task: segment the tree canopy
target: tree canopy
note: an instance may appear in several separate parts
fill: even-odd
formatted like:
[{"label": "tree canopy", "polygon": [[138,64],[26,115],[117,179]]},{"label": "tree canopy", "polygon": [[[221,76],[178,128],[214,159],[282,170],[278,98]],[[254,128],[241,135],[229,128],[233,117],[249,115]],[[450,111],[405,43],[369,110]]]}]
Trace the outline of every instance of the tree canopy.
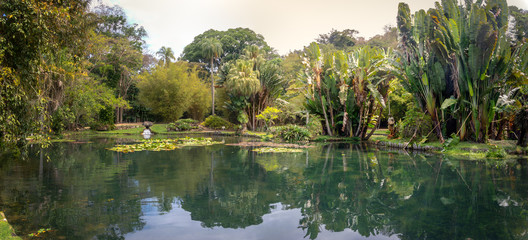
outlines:
[{"label": "tree canopy", "polygon": [[221,54],[219,58],[224,62],[239,58],[243,54],[243,50],[248,46],[253,45],[263,48],[266,52],[271,53],[273,52],[272,48],[266,43],[263,36],[254,32],[253,30],[246,28],[235,28],[233,29],[229,29],[225,31],[220,31],[211,29],[195,37],[192,43],[191,43],[185,47],[180,58],[192,62],[200,62],[205,63],[209,60],[202,50],[202,40],[212,38],[219,40],[223,49],[223,54]]},{"label": "tree canopy", "polygon": [[161,115],[166,121],[173,121],[179,119],[186,111],[194,118],[201,120],[209,107],[210,97],[207,87],[198,76],[198,69],[190,67],[189,63],[183,62],[175,62],[166,67],[158,67],[150,73],[141,75],[138,87],[140,91],[139,96],[141,103],[149,108],[156,114]]}]

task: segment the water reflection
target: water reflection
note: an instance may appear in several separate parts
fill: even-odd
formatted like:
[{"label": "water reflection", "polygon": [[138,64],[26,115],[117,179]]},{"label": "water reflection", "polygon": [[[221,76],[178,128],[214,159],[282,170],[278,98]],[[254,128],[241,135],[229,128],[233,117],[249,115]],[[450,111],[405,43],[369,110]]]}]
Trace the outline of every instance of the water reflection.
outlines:
[{"label": "water reflection", "polygon": [[72,143],[54,144],[51,148],[30,154],[28,159],[4,155],[0,159],[0,206],[19,234],[26,235],[41,228],[52,228],[44,237],[50,239],[172,239],[176,237],[187,239],[273,239],[314,239],[318,238],[357,239],[522,239],[528,237],[528,166],[524,160],[499,167],[488,164],[440,157],[374,150],[361,145],[333,144],[318,146],[296,154],[258,154],[239,147],[219,145],[204,147],[190,147],[168,152],[140,152],[127,154],[111,152],[104,148],[114,145],[114,140],[102,140],[89,143]]}]

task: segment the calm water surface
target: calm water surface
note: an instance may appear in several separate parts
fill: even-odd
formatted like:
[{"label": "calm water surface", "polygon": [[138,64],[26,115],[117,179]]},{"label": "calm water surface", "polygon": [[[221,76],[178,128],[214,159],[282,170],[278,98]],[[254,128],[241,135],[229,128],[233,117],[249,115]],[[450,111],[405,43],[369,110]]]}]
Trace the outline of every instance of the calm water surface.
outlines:
[{"label": "calm water surface", "polygon": [[528,239],[528,164],[521,160],[498,166],[491,163],[470,161],[433,155],[423,155],[400,152],[390,152],[353,144],[332,144],[316,146],[301,153],[257,154],[246,148],[223,145],[203,147],[188,147],[166,152],[152,152],[118,153],[106,150],[120,140],[94,139],[89,142],[58,143],[40,152],[35,146],[26,156],[0,155],[0,211],[4,211],[17,233],[22,236],[49,228],[39,239],[381,239]]}]

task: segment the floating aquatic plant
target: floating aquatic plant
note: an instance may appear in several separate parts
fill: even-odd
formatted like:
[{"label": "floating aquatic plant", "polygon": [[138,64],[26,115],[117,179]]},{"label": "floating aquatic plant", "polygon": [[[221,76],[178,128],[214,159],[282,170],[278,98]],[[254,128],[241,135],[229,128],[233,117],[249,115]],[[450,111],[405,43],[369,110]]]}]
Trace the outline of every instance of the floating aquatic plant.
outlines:
[{"label": "floating aquatic plant", "polygon": [[278,148],[268,147],[264,147],[262,148],[258,148],[251,150],[260,153],[296,153],[303,152],[303,150],[302,149],[288,148],[276,147]]},{"label": "floating aquatic plant", "polygon": [[150,151],[166,151],[173,150],[180,147],[189,146],[204,146],[216,144],[221,144],[224,142],[213,141],[212,138],[194,138],[184,137],[186,138],[163,139],[151,139],[143,140],[139,143],[134,144],[118,145],[108,150],[126,153],[132,152],[149,150]]}]

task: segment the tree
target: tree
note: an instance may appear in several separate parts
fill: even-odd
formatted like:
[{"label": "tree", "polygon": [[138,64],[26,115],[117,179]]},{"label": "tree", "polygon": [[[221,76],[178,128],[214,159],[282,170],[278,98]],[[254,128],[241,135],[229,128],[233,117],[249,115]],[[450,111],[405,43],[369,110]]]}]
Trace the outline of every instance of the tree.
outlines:
[{"label": "tree", "polygon": [[203,116],[204,111],[208,108],[209,96],[206,85],[201,80],[198,76],[198,69],[189,67],[189,63],[183,62],[171,63],[168,67],[157,67],[150,73],[145,73],[141,75],[138,83],[139,93],[139,99],[141,103],[151,109],[153,113],[160,115],[167,121],[174,121],[180,118],[186,112],[190,112],[191,115],[198,116]]},{"label": "tree", "polygon": [[392,52],[377,48],[372,48],[368,46],[359,48],[348,54],[342,51],[335,51],[331,53],[321,52],[317,43],[312,43],[306,50],[304,62],[306,69],[300,80],[307,85],[309,89],[305,96],[307,110],[316,115],[324,116],[327,135],[337,134],[360,138],[365,141],[370,138],[379,123],[380,116],[383,110],[388,93],[391,77],[389,63],[392,58]]},{"label": "tree", "polygon": [[401,47],[401,55],[400,75],[407,90],[414,94],[423,110],[430,114],[435,126],[438,137],[442,140],[441,124],[447,112],[456,119],[459,130],[457,133],[463,140],[469,132],[474,134],[476,141],[484,142],[488,139],[490,126],[495,117],[495,108],[498,98],[507,88],[507,79],[511,76],[514,61],[517,57],[512,55],[514,51],[511,41],[507,34],[508,24],[508,8],[505,0],[486,1],[486,4],[476,3],[470,3],[460,6],[456,0],[449,0],[436,5],[436,9],[431,9],[427,12],[420,10],[411,18],[408,6],[404,3],[400,4],[398,12],[398,27],[400,31]]},{"label": "tree", "polygon": [[257,120],[256,116],[269,106],[284,92],[287,87],[287,82],[283,80],[281,69],[281,59],[275,59],[266,61],[264,57],[265,53],[260,47],[252,45],[247,47],[244,51],[244,55],[240,59],[226,63],[221,70],[221,80],[226,88],[226,92],[229,99],[226,104],[227,109],[229,110],[233,117],[238,119],[241,111],[244,111],[248,121],[248,125],[253,131],[265,123]]},{"label": "tree", "polygon": [[91,19],[87,13],[88,1],[75,0],[65,1],[39,1],[31,0],[27,1],[8,0],[0,2],[0,55],[0,83],[1,95],[0,104],[1,108],[0,117],[1,122],[6,124],[0,128],[0,141],[2,146],[25,141],[27,136],[31,135],[35,138],[40,138],[48,134],[51,117],[51,113],[57,110],[63,100],[64,84],[71,80],[79,74],[79,56],[84,45],[84,41]]},{"label": "tree", "polygon": [[244,50],[248,46],[255,45],[263,49],[267,53],[271,55],[274,53],[272,49],[265,41],[263,36],[247,28],[237,28],[233,29],[229,29],[225,31],[220,31],[211,29],[195,37],[192,43],[191,43],[185,47],[180,58],[192,62],[208,63],[209,59],[204,55],[201,46],[203,39],[212,38],[219,40],[222,46],[223,52],[220,56],[223,62],[226,62],[240,58]]},{"label": "tree", "polygon": [[209,60],[210,64],[210,72],[211,86],[212,106],[211,104],[212,110],[212,115],[215,115],[215,111],[214,107],[215,103],[215,89],[214,72],[213,74],[214,66],[214,61],[218,59],[223,52],[222,48],[222,44],[217,39],[211,38],[206,38],[208,39],[204,39],[201,43],[202,55],[204,58]]},{"label": "tree", "polygon": [[137,24],[129,24],[127,17],[123,9],[119,5],[109,6],[102,4],[96,7],[94,11],[98,18],[97,20],[97,24],[95,28],[95,32],[106,36],[112,38],[125,38],[132,43],[132,44],[137,50],[141,50],[145,46],[145,42],[144,38],[147,37],[147,33],[145,29]]},{"label": "tree", "polygon": [[528,10],[520,9],[515,6],[510,6],[509,8],[511,16],[515,19],[513,19],[513,23],[515,24],[514,29],[515,37],[518,42],[526,42],[525,38],[528,38]]},{"label": "tree", "polygon": [[333,29],[327,34],[320,34],[316,41],[320,44],[332,44],[336,49],[341,50],[345,50],[355,45],[357,40],[356,39],[354,35],[360,32],[356,31],[358,30],[350,29],[346,29],[342,31],[338,31],[334,29]]},{"label": "tree", "polygon": [[304,78],[307,85],[308,85],[312,88],[311,97],[313,98],[315,93],[317,93],[318,98],[324,118],[325,122],[326,131],[328,135],[332,136],[333,135],[332,131],[330,127],[329,119],[327,115],[326,104],[322,97],[322,90],[321,79],[324,72],[323,66],[323,60],[324,56],[321,52],[319,47],[317,43],[313,42],[309,46],[305,48],[305,57],[303,63],[305,66]]},{"label": "tree", "polygon": [[171,63],[171,59],[173,60],[175,59],[173,50],[169,47],[162,46],[156,53],[161,59],[161,63],[162,62],[167,66]]},{"label": "tree", "polygon": [[[132,103],[131,106],[138,106],[136,98],[137,94],[128,95],[131,90],[135,90],[136,80],[136,76],[141,70],[144,67],[142,49],[145,43],[143,39],[147,36],[146,31],[141,27],[136,24],[128,24],[126,15],[123,10],[118,6],[108,7],[110,6],[100,5],[95,10],[97,18],[97,24],[94,30],[96,36],[99,40],[94,41],[100,54],[95,56],[88,52],[89,58],[93,65],[91,73],[94,77],[115,90],[116,97],[124,99]],[[125,108],[121,107],[115,107],[116,114],[115,115],[117,123],[123,122],[125,118]],[[141,109],[133,109],[134,113]],[[148,68],[150,66],[144,65]]]}]

